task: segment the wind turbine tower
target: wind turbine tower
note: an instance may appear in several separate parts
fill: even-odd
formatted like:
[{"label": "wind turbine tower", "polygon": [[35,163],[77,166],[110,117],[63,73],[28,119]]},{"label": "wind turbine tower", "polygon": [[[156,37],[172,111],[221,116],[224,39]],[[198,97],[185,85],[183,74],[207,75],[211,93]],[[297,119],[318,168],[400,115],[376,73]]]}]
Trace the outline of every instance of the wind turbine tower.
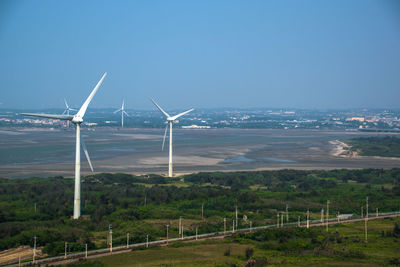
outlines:
[{"label": "wind turbine tower", "polygon": [[115,111],[114,110],[114,114],[118,112],[121,112],[121,126],[123,129],[124,125],[124,115],[128,116],[129,118],[129,114],[126,112],[125,111],[124,104],[124,100],[123,100],[121,108]]},{"label": "wind turbine tower", "polygon": [[78,220],[81,214],[80,209],[80,184],[81,186],[80,177],[80,167],[81,163],[80,156],[80,146],[82,145],[83,150],[88,161],[90,167],[93,173],[93,168],[90,159],[86,146],[83,139],[81,139],[80,132],[80,126],[82,122],[88,106],[94,96],[102,83],[107,74],[108,73],[104,73],[102,77],[88,97],[79,110],[77,114],[73,115],[60,115],[54,114],[32,113],[21,113],[21,115],[39,117],[45,118],[65,120],[70,121],[75,124],[76,128],[76,141],[75,172],[75,181],[74,204],[74,209],[73,218]]},{"label": "wind turbine tower", "polygon": [[157,108],[163,113],[167,120],[167,124],[165,129],[164,138],[163,136],[162,151],[165,143],[166,133],[167,135],[168,125],[170,130],[169,141],[169,168],[168,175],[169,177],[173,177],[173,169],[172,150],[172,127],[175,120],[180,117],[194,110],[193,108],[186,111],[178,114],[174,116],[171,116],[166,112],[152,99],[150,99]]}]

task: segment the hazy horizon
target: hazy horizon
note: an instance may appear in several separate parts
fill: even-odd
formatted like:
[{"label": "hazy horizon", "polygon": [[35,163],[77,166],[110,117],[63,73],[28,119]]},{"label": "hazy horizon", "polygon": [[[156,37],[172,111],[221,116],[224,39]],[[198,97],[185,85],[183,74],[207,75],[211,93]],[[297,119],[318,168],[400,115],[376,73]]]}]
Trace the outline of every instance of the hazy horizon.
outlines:
[{"label": "hazy horizon", "polygon": [[148,97],[153,97],[166,110],[191,108],[228,108],[336,109],[399,109],[400,85],[400,52],[400,3],[394,0],[376,1],[355,0],[326,2],[318,1],[205,1],[199,2],[163,1],[147,2],[125,1],[110,2],[94,1],[0,1],[0,104],[0,108],[32,109],[63,108],[64,97],[72,107],[79,107],[105,71],[108,75],[89,108],[107,108],[120,106],[123,98],[128,109],[147,110],[154,109]]},{"label": "hazy horizon", "polygon": [[[219,107],[204,107],[189,106],[181,108],[171,108],[169,109],[165,108],[166,111],[175,112],[186,110],[189,108],[194,108],[194,112],[199,111],[232,111],[236,110],[241,111],[266,111],[270,110],[274,112],[277,111],[306,111],[329,112],[338,112],[342,111],[353,112],[369,112],[388,111],[399,112],[400,108],[390,108],[380,107],[372,108],[364,107],[342,108],[307,108],[285,107]],[[18,108],[8,107],[10,108],[0,106],[0,111],[16,111],[35,110],[40,111],[51,110],[55,110],[63,112],[65,110],[65,106],[62,106],[63,102],[60,106],[56,107],[26,107]],[[154,107],[139,108],[131,107],[125,105],[125,110],[135,111],[140,112],[152,112],[159,113],[159,110]],[[90,107],[89,105],[88,112],[108,111],[113,112],[120,108],[120,106],[110,107],[112,106],[104,107]],[[75,106],[69,105],[70,107],[75,109],[79,109],[79,106]],[[77,111],[71,111],[71,114],[73,114]]]}]

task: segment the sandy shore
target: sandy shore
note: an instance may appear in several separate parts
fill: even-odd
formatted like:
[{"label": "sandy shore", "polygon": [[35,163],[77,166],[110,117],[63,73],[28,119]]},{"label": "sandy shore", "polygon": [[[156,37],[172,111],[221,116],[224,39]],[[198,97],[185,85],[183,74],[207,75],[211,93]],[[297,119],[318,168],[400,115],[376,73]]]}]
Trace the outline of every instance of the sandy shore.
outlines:
[{"label": "sandy shore", "polygon": [[332,140],[334,141],[329,141],[330,144],[334,146],[330,154],[333,156],[338,157],[353,157],[358,155],[352,155],[352,153],[350,150],[351,148],[352,147],[347,144],[341,141],[337,140]]}]

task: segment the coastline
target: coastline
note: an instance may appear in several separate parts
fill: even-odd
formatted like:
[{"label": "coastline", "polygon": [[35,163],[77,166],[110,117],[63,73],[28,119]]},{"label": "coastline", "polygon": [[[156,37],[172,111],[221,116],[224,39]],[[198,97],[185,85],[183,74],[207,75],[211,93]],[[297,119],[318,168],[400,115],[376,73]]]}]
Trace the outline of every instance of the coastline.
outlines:
[{"label": "coastline", "polygon": [[[175,133],[173,163],[174,161],[174,173],[178,176],[190,173],[207,172],[225,172],[291,169],[302,170],[318,170],[380,168],[387,169],[399,167],[400,158],[393,158],[361,156],[357,153],[348,154],[349,145],[341,141],[355,137],[384,135],[382,133],[376,134],[342,131],[297,129],[296,130],[260,129],[228,129],[207,130],[177,129]],[[61,176],[68,177],[73,177],[74,169],[74,149],[75,141],[72,130],[53,132],[26,133],[15,129],[10,129],[11,134],[0,132],[0,177],[17,178]],[[112,173],[121,172],[131,174],[146,174],[151,173],[165,175],[168,170],[168,150],[161,151],[162,135],[159,129],[132,129],[128,128],[123,130],[107,129],[100,131],[87,131],[83,132],[91,158],[95,173]],[[92,174],[86,161],[82,156],[81,169],[82,176]]]},{"label": "coastline", "polygon": [[337,140],[332,140],[334,141],[329,141],[330,144],[334,146],[331,151],[330,155],[336,157],[349,158],[366,159],[395,160],[399,160],[400,162],[400,157],[394,157],[374,156],[363,156],[359,155],[359,151],[351,151],[352,146],[349,145],[341,141]]}]

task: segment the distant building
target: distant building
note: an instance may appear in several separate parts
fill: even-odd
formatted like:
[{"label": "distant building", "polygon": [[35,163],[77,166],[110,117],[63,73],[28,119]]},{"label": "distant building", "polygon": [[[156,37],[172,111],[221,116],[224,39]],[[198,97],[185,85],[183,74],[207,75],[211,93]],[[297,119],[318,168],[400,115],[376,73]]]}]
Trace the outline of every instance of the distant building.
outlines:
[{"label": "distant building", "polygon": [[212,127],[208,126],[201,126],[195,125],[191,125],[189,126],[183,126],[180,128],[187,129],[209,129]]},{"label": "distant building", "polygon": [[364,122],[365,120],[365,118],[363,117],[349,117],[351,118],[347,118],[346,121],[355,121]]},{"label": "distant building", "polygon": [[371,117],[366,117],[365,121],[369,122],[373,122],[371,123],[375,122],[379,122],[379,118],[374,116],[369,116]]}]

